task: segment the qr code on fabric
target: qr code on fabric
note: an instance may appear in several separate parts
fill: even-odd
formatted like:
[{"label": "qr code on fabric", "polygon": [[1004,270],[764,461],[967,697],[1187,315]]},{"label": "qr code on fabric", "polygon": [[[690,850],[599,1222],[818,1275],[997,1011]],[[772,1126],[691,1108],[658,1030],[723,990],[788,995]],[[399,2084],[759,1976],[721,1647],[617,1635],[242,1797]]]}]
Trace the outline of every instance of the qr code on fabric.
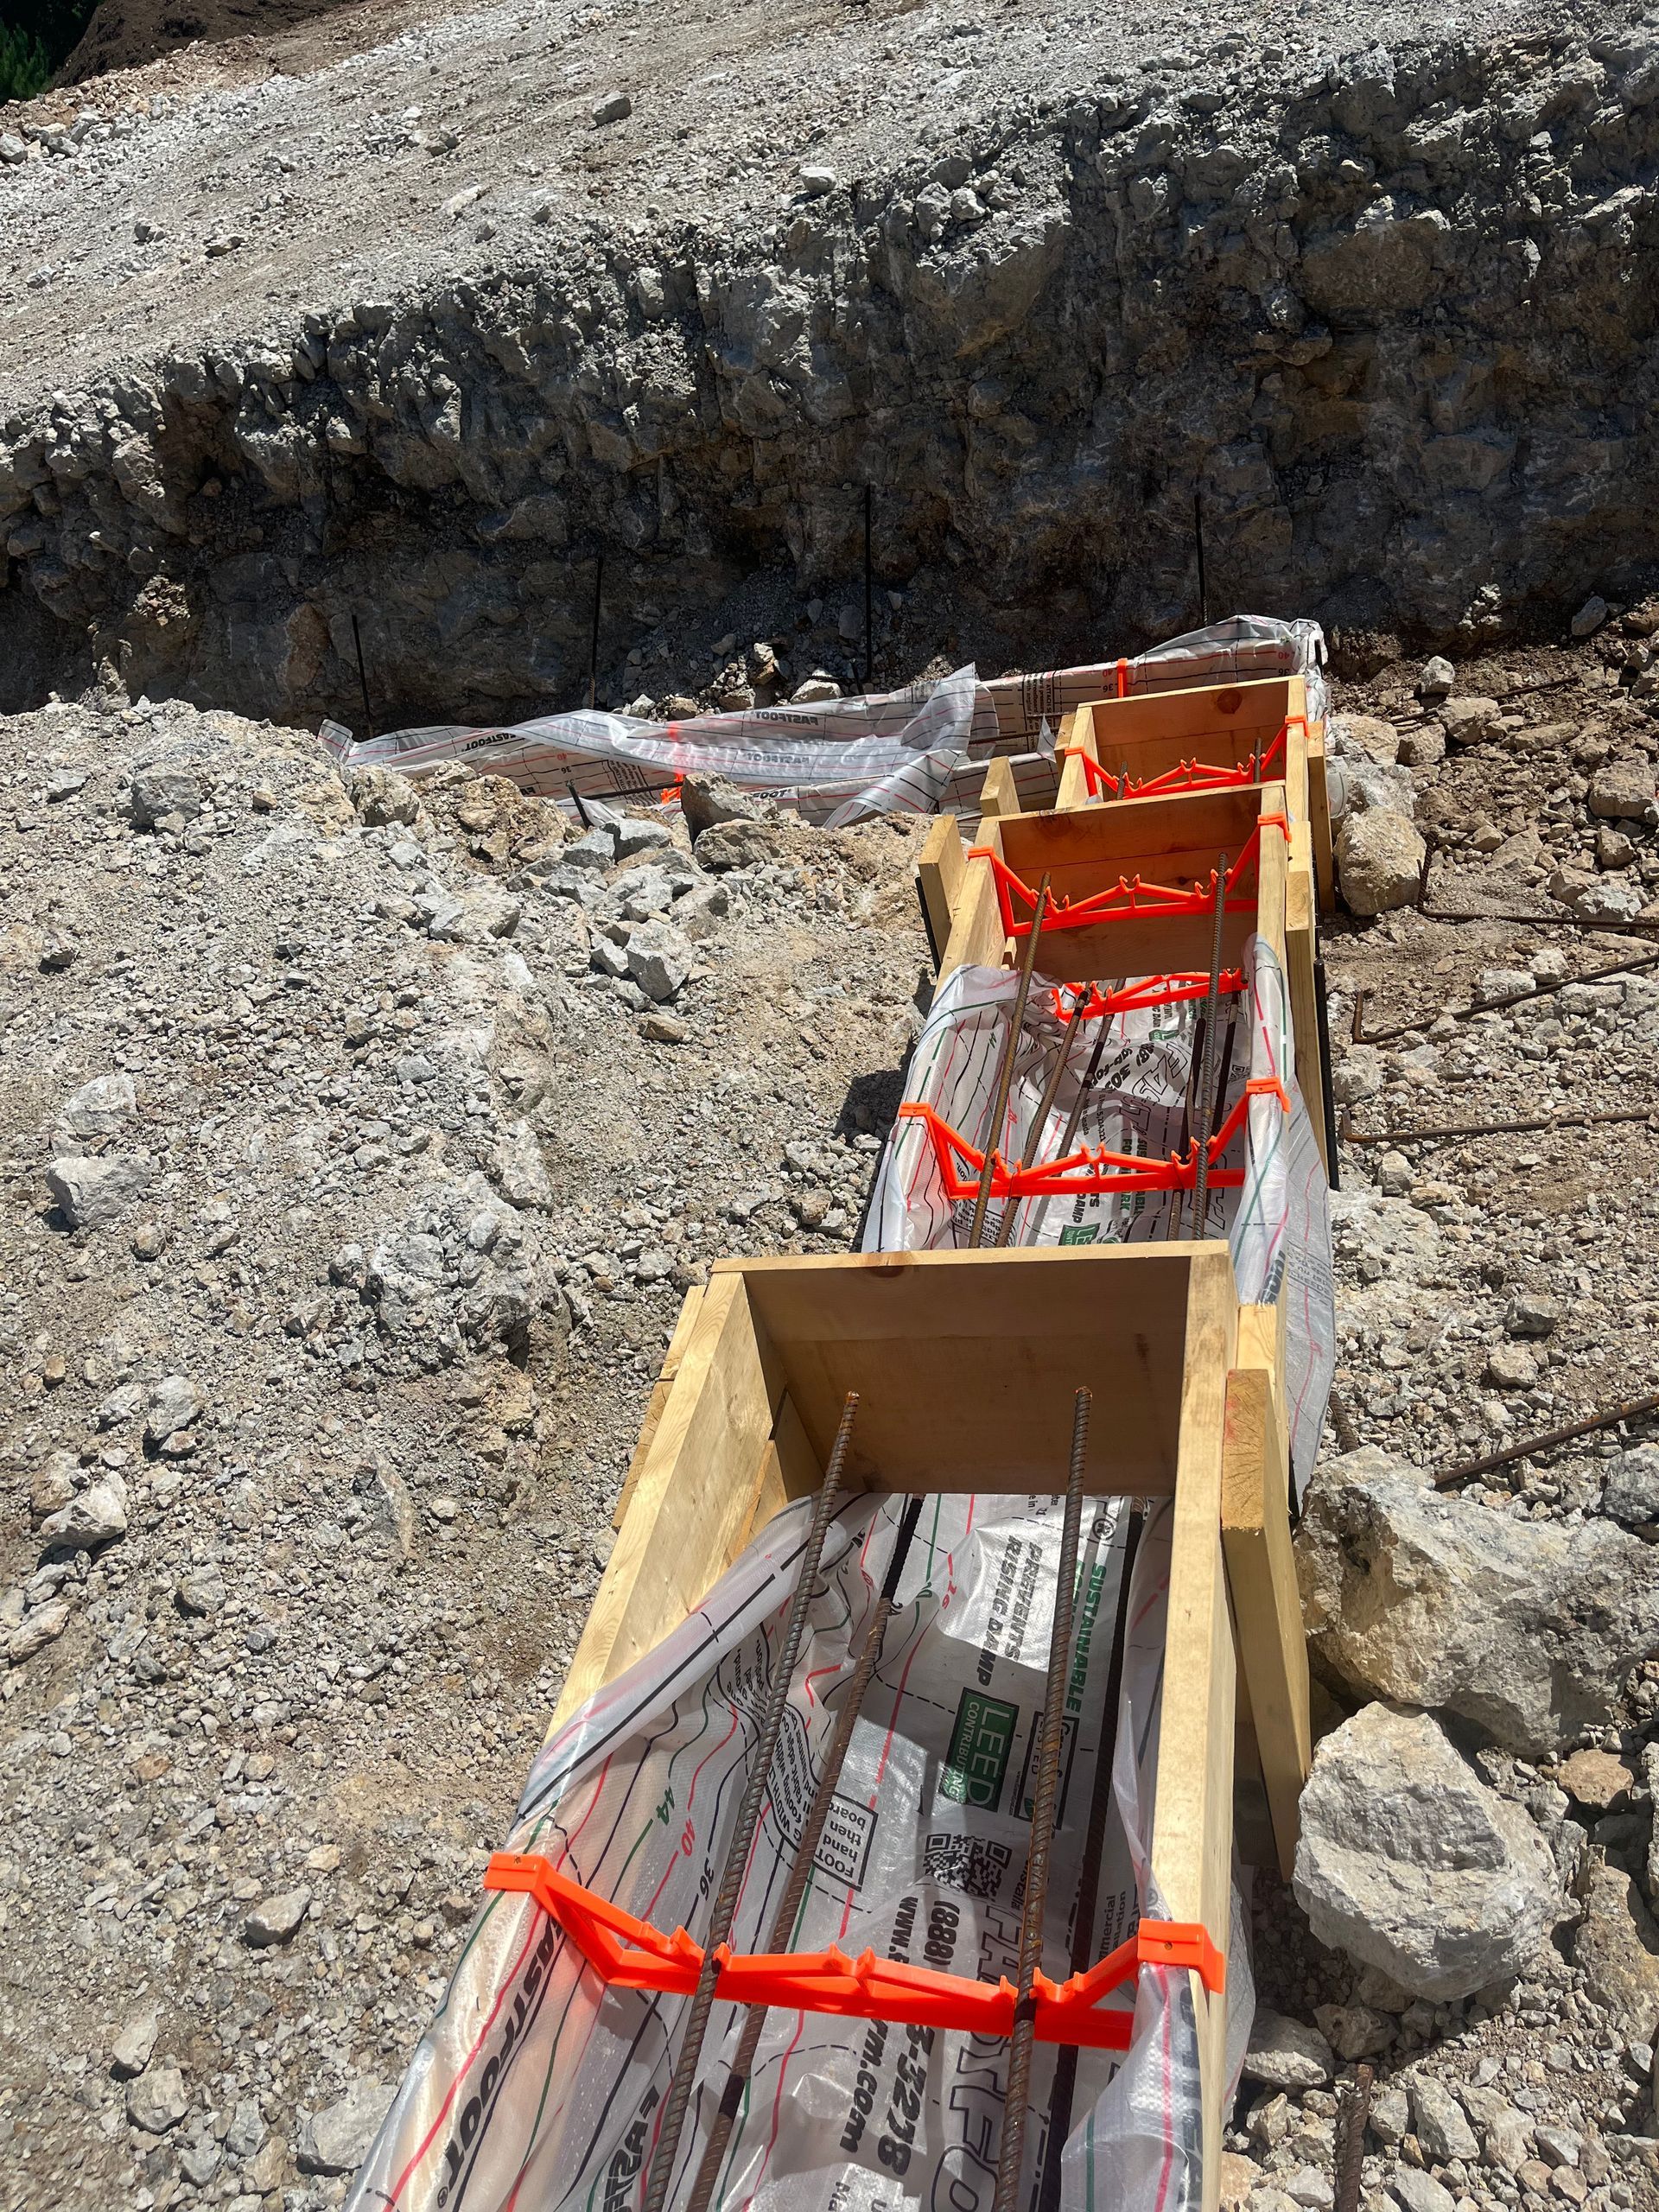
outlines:
[{"label": "qr code on fabric", "polygon": [[1000,1897],[1012,1863],[1011,1847],[990,1839],[949,1833],[927,1834],[925,1840],[923,1875],[976,1900],[995,1901]]}]

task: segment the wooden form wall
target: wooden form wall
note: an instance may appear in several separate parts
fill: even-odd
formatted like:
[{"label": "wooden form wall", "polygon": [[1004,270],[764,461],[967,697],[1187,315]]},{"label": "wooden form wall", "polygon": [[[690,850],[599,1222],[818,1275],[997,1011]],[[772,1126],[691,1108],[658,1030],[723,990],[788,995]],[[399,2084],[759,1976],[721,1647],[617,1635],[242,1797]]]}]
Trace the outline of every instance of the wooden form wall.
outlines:
[{"label": "wooden form wall", "polygon": [[[862,1396],[851,1478],[889,1488],[1058,1491],[1063,1484],[1071,1391],[1086,1381],[1112,1408],[1111,1478],[1096,1489],[1173,1497],[1174,1523],[1152,1862],[1172,1919],[1202,1923],[1224,1955],[1229,1947],[1235,1817],[1289,1876],[1310,1751],[1308,1674],[1290,1542],[1283,1308],[1238,1305],[1226,1247],[1219,1239],[1166,1244],[721,1261],[686,1300],[618,1504],[616,1543],[568,1675],[555,1727],[679,1624],[782,1504],[817,1487],[843,1392]],[[1311,1017],[1313,918],[1320,880],[1311,792],[1323,793],[1323,761],[1310,743],[1271,784],[1090,805],[1076,760],[1068,760],[1056,810],[1023,814],[1000,761],[988,771],[979,839],[1033,884],[1046,867],[1058,891],[1083,897],[1136,871],[1164,884],[1206,881],[1221,852],[1237,855],[1262,814],[1287,814],[1292,836],[1262,835],[1254,912],[1230,918],[1223,949],[1233,960],[1254,928],[1287,965],[1304,1096],[1319,1101],[1317,1032]],[[988,861],[966,853],[954,819],[941,817],[924,849],[920,888],[941,965],[1012,963]],[[1068,981],[1209,966],[1208,918],[1065,933]],[[1225,2004],[1192,1976],[1204,2086],[1205,2212],[1217,2203],[1225,2079]],[[1162,694],[1119,704],[1158,711],[1142,765],[1183,741],[1171,700],[1192,720],[1194,694]],[[1098,709],[1068,718],[1067,742],[1087,749]],[[1106,716],[1110,745],[1128,744],[1128,716]]]}]

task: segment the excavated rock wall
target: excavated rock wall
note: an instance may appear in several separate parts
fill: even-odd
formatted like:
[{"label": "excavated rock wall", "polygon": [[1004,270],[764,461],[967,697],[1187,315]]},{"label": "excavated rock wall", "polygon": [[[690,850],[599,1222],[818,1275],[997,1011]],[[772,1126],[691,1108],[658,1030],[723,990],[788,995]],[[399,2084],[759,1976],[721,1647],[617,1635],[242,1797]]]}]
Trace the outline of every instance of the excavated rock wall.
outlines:
[{"label": "excavated rock wall", "polygon": [[207,354],[181,353],[3,425],[0,486],[15,637],[33,600],[54,619],[17,664],[92,646],[140,687],[294,717],[353,714],[352,608],[409,708],[568,703],[584,677],[594,554],[607,556],[607,652],[644,644],[769,565],[810,591],[857,572],[866,482],[877,486],[875,557],[881,582],[1128,645],[1196,613],[1192,494],[1203,485],[1211,602],[1318,614],[1333,627],[1473,640],[1637,584],[1659,500],[1655,248],[1659,243],[1659,30],[1641,27],[1585,44],[1572,35],[1355,56],[1287,91],[1243,80],[1186,90],[1149,70],[1053,113],[1015,115],[958,148],[804,202],[770,234],[702,236],[665,226],[506,256],[499,276],[353,303]]}]

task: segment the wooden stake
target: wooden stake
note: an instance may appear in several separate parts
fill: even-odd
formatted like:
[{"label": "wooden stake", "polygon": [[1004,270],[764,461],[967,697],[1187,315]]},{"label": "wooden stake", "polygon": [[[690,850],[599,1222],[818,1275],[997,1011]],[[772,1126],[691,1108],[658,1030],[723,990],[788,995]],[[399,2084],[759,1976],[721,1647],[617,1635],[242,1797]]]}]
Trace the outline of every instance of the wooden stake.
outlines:
[{"label": "wooden stake", "polygon": [[1019,1048],[1050,884],[1050,874],[1045,870],[1039,885],[1032,923],[1020,969],[1018,990],[1001,1065],[992,1111],[985,1138],[985,1156],[970,1228],[969,1249],[978,1249],[982,1243],[994,1169],[996,1145],[1011,1089],[1014,1065]]}]

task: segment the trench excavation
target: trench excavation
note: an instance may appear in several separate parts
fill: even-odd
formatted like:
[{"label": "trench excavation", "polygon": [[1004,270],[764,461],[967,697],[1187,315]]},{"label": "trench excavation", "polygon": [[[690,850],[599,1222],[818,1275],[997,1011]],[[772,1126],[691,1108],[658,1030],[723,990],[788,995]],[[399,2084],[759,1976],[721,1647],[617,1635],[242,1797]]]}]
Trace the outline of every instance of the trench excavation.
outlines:
[{"label": "trench excavation", "polygon": [[[131,692],[315,723],[365,721],[354,619],[379,726],[504,718],[586,702],[597,607],[599,702],[788,696],[805,676],[862,684],[861,591],[868,518],[880,674],[891,682],[944,656],[980,664],[1063,667],[1192,626],[1201,613],[1195,499],[1210,603],[1312,616],[1363,658],[1378,638],[1487,645],[1506,634],[1554,632],[1591,589],[1631,597],[1652,557],[1659,67],[1649,31],[1546,13],[1509,35],[1352,47],[1326,55],[1229,37],[1114,66],[1086,88],[1039,96],[1012,61],[1001,99],[982,79],[931,112],[931,143],[859,143],[717,217],[649,203],[659,148],[694,175],[712,123],[695,86],[655,121],[514,123],[497,173],[460,150],[433,159],[423,121],[386,157],[407,220],[383,251],[323,255],[310,209],[284,181],[300,127],[333,95],[285,79],[215,111],[201,96],[201,149],[181,150],[180,124],[100,123],[86,139],[0,168],[0,202],[16,242],[10,298],[60,335],[15,365],[0,441],[7,705],[106,670]],[[166,246],[136,248],[99,281],[55,262],[79,193],[167,206]],[[878,86],[931,54],[931,17],[887,16],[843,30]],[[214,188],[249,233],[178,190],[190,159],[217,159]],[[153,257],[179,242],[192,289],[158,295]],[[299,242],[283,253],[256,186],[272,177]],[[245,272],[262,251],[276,256],[268,306]],[[746,669],[730,648],[771,638],[772,663]],[[31,256],[45,257],[41,292],[26,289]]]}]

